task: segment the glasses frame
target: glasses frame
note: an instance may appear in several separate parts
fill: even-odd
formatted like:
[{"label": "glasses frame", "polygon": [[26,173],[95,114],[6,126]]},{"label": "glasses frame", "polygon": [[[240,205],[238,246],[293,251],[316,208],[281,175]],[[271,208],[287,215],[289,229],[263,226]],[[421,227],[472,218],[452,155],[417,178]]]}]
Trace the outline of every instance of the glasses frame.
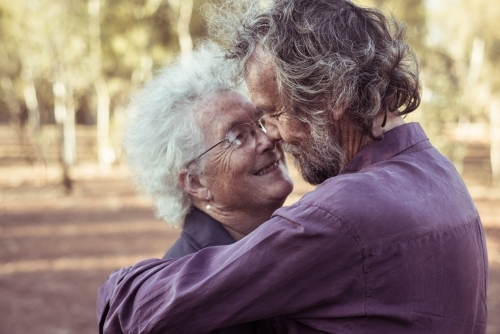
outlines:
[{"label": "glasses frame", "polygon": [[264,134],[268,132],[267,131],[265,127],[265,124],[264,115],[258,118],[258,119],[251,123],[242,123],[235,126],[230,129],[226,134],[225,138],[222,139],[212,146],[186,164],[186,167],[188,167],[197,160],[210,151],[225,141],[229,141],[229,139],[227,133],[228,133],[233,129],[244,124],[248,124],[252,126],[256,125]]}]

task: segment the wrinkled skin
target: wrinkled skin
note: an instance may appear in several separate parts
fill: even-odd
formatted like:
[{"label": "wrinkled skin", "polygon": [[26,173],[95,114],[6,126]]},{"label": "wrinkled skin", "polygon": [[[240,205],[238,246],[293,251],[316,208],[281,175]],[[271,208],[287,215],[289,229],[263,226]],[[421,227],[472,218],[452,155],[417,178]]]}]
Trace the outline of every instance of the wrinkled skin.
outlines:
[{"label": "wrinkled skin", "polygon": [[[283,204],[286,198],[293,189],[293,184],[288,174],[284,154],[279,144],[269,139],[265,133],[255,128],[255,140],[247,147],[235,149],[226,140],[202,157],[206,160],[205,170],[199,178],[199,185],[192,194],[193,204],[210,215],[223,224],[232,236],[237,240],[248,234],[271,217],[272,213]],[[197,122],[204,134],[206,148],[210,147],[224,138],[228,130],[238,124],[254,122],[260,115],[258,111],[246,96],[233,92],[225,92],[206,98],[200,105]],[[208,201],[211,205],[210,211],[205,208]]]}]

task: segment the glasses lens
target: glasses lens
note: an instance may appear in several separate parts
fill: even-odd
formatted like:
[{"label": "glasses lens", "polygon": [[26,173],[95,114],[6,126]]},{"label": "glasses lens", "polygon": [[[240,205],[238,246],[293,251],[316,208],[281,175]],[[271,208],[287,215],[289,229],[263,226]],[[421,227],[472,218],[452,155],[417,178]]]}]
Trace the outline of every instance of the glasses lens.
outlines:
[{"label": "glasses lens", "polygon": [[229,131],[226,136],[230,144],[236,146],[243,146],[248,143],[249,140],[248,140],[251,136],[253,129],[252,130],[252,125],[247,123],[245,123],[234,127],[230,130]]},{"label": "glasses lens", "polygon": [[231,129],[226,135],[226,137],[231,145],[238,146],[244,146],[253,140],[256,135],[256,131],[253,125],[260,129],[262,132],[266,133],[264,116],[263,116],[252,124],[248,123],[244,123],[236,126]]},{"label": "glasses lens", "polygon": [[263,114],[256,122],[256,124],[264,133],[268,133],[267,132],[265,125],[265,118]]}]

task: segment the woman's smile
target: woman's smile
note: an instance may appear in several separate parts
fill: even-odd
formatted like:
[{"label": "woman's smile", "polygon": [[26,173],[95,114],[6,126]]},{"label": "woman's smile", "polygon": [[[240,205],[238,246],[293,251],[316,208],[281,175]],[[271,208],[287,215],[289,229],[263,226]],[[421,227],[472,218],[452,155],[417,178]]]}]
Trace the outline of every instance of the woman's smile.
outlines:
[{"label": "woman's smile", "polygon": [[260,176],[267,174],[275,170],[279,165],[279,161],[276,161],[276,162],[267,167],[266,167],[262,169],[256,173],[255,174],[255,175]]}]

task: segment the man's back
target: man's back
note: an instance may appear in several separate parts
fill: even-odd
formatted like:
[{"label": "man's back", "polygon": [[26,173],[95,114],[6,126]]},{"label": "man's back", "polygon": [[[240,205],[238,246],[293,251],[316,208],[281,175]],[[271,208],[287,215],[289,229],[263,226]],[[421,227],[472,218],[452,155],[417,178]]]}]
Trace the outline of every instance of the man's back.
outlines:
[{"label": "man's back", "polygon": [[[484,333],[486,326],[486,298],[487,262],[483,229],[476,209],[463,183],[451,163],[432,147],[417,124],[407,124],[393,130],[380,142],[374,142],[359,152],[342,174],[325,182],[301,200],[301,205],[315,206],[325,212],[322,224],[330,224],[333,218],[339,226],[338,230],[349,242],[342,245],[345,253],[333,265],[345,277],[326,289],[337,290],[338,299],[329,301],[326,309],[336,315],[319,321],[312,312],[307,319],[298,314],[299,321],[314,328],[330,332],[334,328],[342,333],[347,329],[354,333]],[[293,219],[285,207],[276,213],[288,219]]]}]

